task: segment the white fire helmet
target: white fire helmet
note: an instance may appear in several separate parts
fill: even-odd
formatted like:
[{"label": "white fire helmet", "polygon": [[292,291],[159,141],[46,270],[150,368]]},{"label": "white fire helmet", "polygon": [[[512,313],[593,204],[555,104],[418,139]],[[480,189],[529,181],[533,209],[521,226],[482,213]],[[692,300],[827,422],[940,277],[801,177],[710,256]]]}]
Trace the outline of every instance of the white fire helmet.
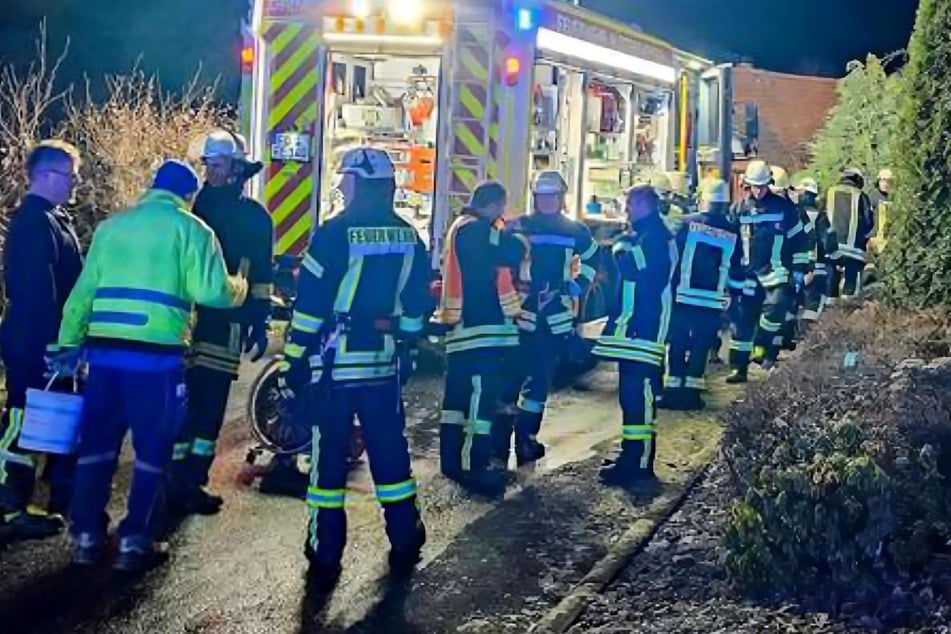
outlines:
[{"label": "white fire helmet", "polygon": [[241,159],[245,158],[245,145],[243,137],[236,135],[224,130],[216,130],[208,135],[205,139],[203,146],[201,159],[226,158]]},{"label": "white fire helmet", "polygon": [[815,195],[819,195],[819,188],[818,184],[816,180],[810,177],[800,179],[798,186],[798,189],[804,192],[810,193]]},{"label": "white fire helmet", "polygon": [[395,179],[395,170],[392,161],[387,153],[380,149],[367,146],[363,146],[346,151],[343,156],[337,174],[353,174],[363,179],[374,180]]},{"label": "white fire helmet", "polygon": [[567,192],[567,184],[560,172],[553,170],[546,170],[539,173],[535,179],[532,188],[533,194],[563,194]]},{"label": "white fire helmet", "polygon": [[760,160],[756,160],[749,163],[745,171],[743,179],[745,184],[755,186],[768,186],[772,181],[773,176],[769,165],[764,161]]},{"label": "white fire helmet", "polygon": [[704,184],[701,194],[701,202],[712,203],[730,203],[730,194],[729,187],[726,182],[721,179],[708,179]]}]

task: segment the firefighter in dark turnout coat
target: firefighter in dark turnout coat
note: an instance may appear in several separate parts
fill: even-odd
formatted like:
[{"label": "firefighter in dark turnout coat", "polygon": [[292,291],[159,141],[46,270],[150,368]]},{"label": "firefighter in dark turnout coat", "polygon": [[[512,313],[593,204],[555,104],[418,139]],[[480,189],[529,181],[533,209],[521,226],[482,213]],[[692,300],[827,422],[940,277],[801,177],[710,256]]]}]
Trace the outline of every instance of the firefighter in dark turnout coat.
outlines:
[{"label": "firefighter in dark turnout coat", "polygon": [[[502,216],[507,194],[499,183],[486,183],[477,187],[468,206],[449,230],[445,247],[443,294],[438,320],[451,328],[446,337],[447,369],[440,436],[440,461],[443,474],[479,494],[496,495],[504,492],[506,478],[503,470],[492,468],[492,434],[503,389],[504,355],[519,346],[519,334],[514,319],[520,312],[520,298],[513,282],[512,270],[517,270],[528,252],[528,242],[523,236],[505,231]],[[507,454],[511,430],[507,428],[503,442]]]},{"label": "firefighter in dark turnout coat", "polygon": [[382,506],[391,547],[390,566],[404,569],[416,564],[426,535],[417,508],[416,480],[412,477],[408,445],[404,434],[405,416],[400,377],[405,349],[422,331],[424,315],[433,307],[429,291],[429,263],[427,251],[415,228],[394,212],[395,179],[393,165],[385,151],[361,146],[347,152],[341,160],[339,189],[345,200],[344,210],[317,228],[299,274],[297,301],[284,350],[285,362],[280,380],[286,391],[311,400],[315,406],[300,411],[320,411],[320,418],[314,420],[310,486],[307,495],[309,522],[305,552],[310,562],[309,577],[320,584],[336,581],[347,537],[345,503],[352,424],[356,414],[362,427],[378,501]]},{"label": "firefighter in dark turnout coat", "polygon": [[[531,244],[531,261],[519,270],[519,284],[524,293],[522,308],[517,323],[522,332],[520,354],[525,377],[517,403],[518,412],[515,424],[515,451],[518,465],[529,463],[544,457],[545,447],[536,439],[540,429],[554,371],[575,327],[574,301],[595,278],[599,248],[586,226],[567,217],[564,213],[567,184],[559,172],[550,170],[539,173],[533,184],[533,212],[520,219],[514,230]],[[507,445],[497,447],[497,458],[507,462],[509,451]],[[572,262],[576,256],[579,262],[578,279],[573,279]]]},{"label": "firefighter in dark turnout coat", "polygon": [[654,480],[656,398],[662,390],[662,378],[669,324],[673,303],[672,282],[679,256],[675,242],[660,213],[660,201],[652,187],[641,185],[632,189],[627,196],[627,212],[631,221],[631,229],[614,244],[613,253],[619,272],[619,289],[606,327],[593,350],[594,356],[619,363],[619,399],[622,412],[622,449],[619,458],[601,472],[601,480],[608,485],[651,485]]},{"label": "firefighter in dark turnout coat", "polygon": [[703,212],[686,216],[676,239],[680,258],[674,278],[674,293],[675,301],[671,318],[667,374],[663,403],[665,408],[677,410],[695,410],[704,408],[701,393],[705,388],[705,370],[709,351],[717,335],[723,313],[729,303],[730,289],[743,288],[742,251],[738,243],[738,228],[727,216],[729,205],[729,189],[723,180],[707,182],[700,196]]},{"label": "firefighter in dark turnout coat", "polygon": [[[45,388],[46,354],[54,352],[64,305],[82,269],[81,249],[70,216],[59,207],[70,199],[80,165],[79,153],[72,145],[50,140],[37,146],[27,159],[28,193],[12,216],[6,236],[3,258],[4,289],[7,302],[0,329],[0,346],[6,373],[6,406],[0,426],[0,530],[10,539],[45,537],[59,532],[65,525],[61,516],[27,513],[35,485],[34,457],[20,448],[17,443],[22,426],[27,388]],[[71,469],[65,457],[55,456],[53,461],[50,511],[63,514],[68,506]]]},{"label": "firefighter in dark turnout coat", "polygon": [[864,175],[857,169],[852,168],[844,170],[838,184],[828,190],[826,197],[826,208],[832,228],[835,232],[839,242],[838,249],[839,260],[830,277],[830,298],[846,298],[856,296],[861,290],[861,274],[867,262],[867,248],[869,239],[873,237],[875,230],[875,214],[869,197],[863,190],[865,183]]},{"label": "firefighter in dark turnout coat", "polygon": [[735,212],[739,222],[743,257],[742,262],[746,276],[745,285],[741,295],[734,335],[730,350],[730,361],[733,371],[727,381],[731,383],[746,383],[749,362],[754,356],[766,370],[774,365],[782,342],[781,329],[793,304],[794,288],[803,284],[808,265],[809,255],[803,227],[796,208],[790,201],[771,192],[772,173],[764,161],[753,161],[747,168],[743,181],[749,188],[749,195],[737,205]]},{"label": "firefighter in dark turnout coat", "polygon": [[193,213],[211,227],[220,243],[230,273],[242,273],[248,279],[249,291],[243,307],[232,309],[198,308],[187,380],[189,397],[189,411],[183,434],[174,447],[168,499],[172,510],[182,513],[212,514],[219,510],[222,499],[205,490],[232,383],[237,378],[242,353],[255,351],[253,361],[263,356],[267,345],[267,325],[270,309],[273,231],[270,216],[260,204],[243,194],[244,184],[263,167],[246,159],[242,139],[224,131],[210,134],[205,143],[203,158],[207,171],[207,181],[195,200]]},{"label": "firefighter in dark turnout coat", "polygon": [[828,298],[830,269],[836,265],[835,256],[838,250],[838,242],[836,234],[832,229],[827,213],[817,205],[818,185],[814,179],[806,178],[799,183],[799,196],[798,205],[806,220],[806,233],[813,235],[814,248],[811,278],[806,282],[805,297],[801,319],[800,332],[804,333],[808,326],[818,320]]}]

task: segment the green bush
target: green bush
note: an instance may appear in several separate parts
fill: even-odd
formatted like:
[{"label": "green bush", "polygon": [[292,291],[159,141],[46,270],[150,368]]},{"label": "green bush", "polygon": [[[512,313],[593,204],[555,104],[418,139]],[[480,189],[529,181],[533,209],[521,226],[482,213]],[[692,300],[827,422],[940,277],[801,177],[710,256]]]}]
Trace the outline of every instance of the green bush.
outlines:
[{"label": "green bush", "polygon": [[884,253],[884,287],[888,300],[907,307],[951,306],[951,233],[947,230],[951,221],[951,110],[948,100],[948,86],[951,80],[951,0],[922,0],[919,6],[916,23],[909,47],[909,61],[904,73],[905,98],[902,105],[894,152],[901,160],[894,165],[897,180],[894,211],[890,215],[889,243]]},{"label": "green bush", "polygon": [[[951,361],[948,355],[948,323],[940,313],[897,313],[872,304],[855,311],[833,310],[805,342],[805,350],[762,384],[751,387],[747,398],[728,412],[724,450],[739,492],[723,542],[723,564],[734,580],[753,592],[769,594],[780,592],[809,597],[824,609],[834,610],[847,602],[876,606],[892,594],[898,579],[928,579],[935,555],[947,554],[951,528]],[[845,353],[857,352],[860,360],[856,368],[843,368]]]},{"label": "green bush", "polygon": [[824,125],[812,142],[812,160],[807,172],[817,179],[823,191],[835,184],[841,171],[848,167],[858,167],[871,178],[882,168],[891,166],[893,153],[892,144],[898,120],[898,111],[902,93],[902,77],[897,74],[887,74],[885,67],[890,60],[869,54],[864,64],[858,61],[849,62],[846,76],[837,85],[837,102],[828,115]]}]

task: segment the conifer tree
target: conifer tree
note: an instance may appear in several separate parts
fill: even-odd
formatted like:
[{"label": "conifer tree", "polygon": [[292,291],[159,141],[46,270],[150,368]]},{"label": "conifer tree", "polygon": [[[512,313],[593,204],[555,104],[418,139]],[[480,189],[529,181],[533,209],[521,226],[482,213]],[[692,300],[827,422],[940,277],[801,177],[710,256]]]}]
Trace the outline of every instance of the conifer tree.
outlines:
[{"label": "conifer tree", "polygon": [[887,298],[899,305],[914,308],[942,306],[951,308],[951,36],[951,0],[921,0],[909,48],[909,62],[903,73],[904,96],[894,146],[895,200],[888,231],[889,242],[884,255],[885,290]]}]

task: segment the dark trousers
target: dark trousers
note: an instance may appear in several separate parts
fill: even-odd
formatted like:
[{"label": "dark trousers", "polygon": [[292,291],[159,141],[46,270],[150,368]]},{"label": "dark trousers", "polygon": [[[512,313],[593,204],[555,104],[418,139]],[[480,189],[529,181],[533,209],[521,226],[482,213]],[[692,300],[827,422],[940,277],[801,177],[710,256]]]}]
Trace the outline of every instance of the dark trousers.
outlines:
[{"label": "dark trousers", "polygon": [[230,391],[234,376],[230,373],[195,365],[186,371],[186,381],[189,398],[187,417],[182,432],[176,440],[173,450],[173,463],[170,474],[171,495],[206,485],[215,453],[217,440],[224,422]]},{"label": "dark trousers", "polygon": [[322,564],[330,566],[339,564],[345,547],[347,528],[345,502],[351,434],[354,416],[358,417],[364,434],[370,469],[375,485],[377,497],[383,508],[387,535],[393,549],[410,550],[418,547],[421,527],[416,501],[416,483],[412,476],[408,445],[404,435],[405,415],[399,379],[395,377],[370,384],[360,385],[337,384],[332,387],[311,386],[305,396],[320,404],[310,410],[321,412],[313,428],[313,444],[310,483],[307,495],[309,522],[306,550]]},{"label": "dark trousers", "polygon": [[632,361],[619,361],[619,401],[622,412],[622,451],[619,462],[627,468],[645,474],[652,473],[656,454],[656,399],[662,388],[662,368]]},{"label": "dark trousers", "polygon": [[501,348],[485,348],[448,354],[440,434],[440,458],[443,472],[448,475],[482,470],[488,467],[493,451],[492,434],[500,402],[503,385],[503,373],[506,350]]},{"label": "dark trousers", "polygon": [[829,277],[828,270],[815,270],[811,284],[806,287],[803,308],[802,319],[806,322],[812,322],[818,320],[821,313],[828,298],[829,282]]},{"label": "dark trousers", "polygon": [[539,331],[521,334],[519,358],[524,378],[517,403],[518,415],[515,426],[516,437],[517,441],[535,440],[540,429],[553,378],[559,362],[567,343],[567,335],[562,334],[556,335],[539,327]]},{"label": "dark trousers", "polygon": [[793,301],[793,289],[789,284],[786,284],[768,289],[758,288],[753,296],[743,295],[735,314],[733,339],[730,348],[730,364],[734,369],[745,371],[748,367],[753,347],[759,347],[765,349],[765,359],[776,360],[782,340],[781,330]]},{"label": "dark trousers", "polygon": [[673,309],[670,323],[666,386],[673,389],[684,388],[698,390],[705,389],[705,372],[710,350],[716,341],[722,313],[720,309],[677,303]]},{"label": "dark trousers", "polygon": [[838,266],[832,266],[829,284],[829,296],[833,298],[837,298],[841,297],[846,298],[856,296],[861,290],[861,274],[865,266],[865,261],[844,257],[838,264]]},{"label": "dark trousers", "polygon": [[[0,424],[0,511],[7,510],[11,511],[24,510],[30,502],[34,493],[36,477],[34,455],[19,448],[18,442],[23,423],[27,389],[43,389],[49,381],[43,377],[46,363],[18,363],[5,354],[7,400]],[[50,485],[50,495],[49,508],[51,512],[65,513],[69,504],[75,460],[73,456],[48,455],[47,475]],[[72,385],[58,384],[53,389],[70,389]]]},{"label": "dark trousers", "polygon": [[77,459],[74,494],[71,507],[71,533],[76,536],[85,534],[101,542],[105,537],[102,519],[110,497],[112,480],[125,434],[131,429],[135,460],[126,516],[119,526],[119,535],[123,538],[151,539],[153,534],[153,516],[158,509],[158,495],[167,466],[171,458],[172,446],[184,421],[186,406],[186,391],[183,365],[166,370],[138,371],[91,365],[84,392],[84,405]]}]

